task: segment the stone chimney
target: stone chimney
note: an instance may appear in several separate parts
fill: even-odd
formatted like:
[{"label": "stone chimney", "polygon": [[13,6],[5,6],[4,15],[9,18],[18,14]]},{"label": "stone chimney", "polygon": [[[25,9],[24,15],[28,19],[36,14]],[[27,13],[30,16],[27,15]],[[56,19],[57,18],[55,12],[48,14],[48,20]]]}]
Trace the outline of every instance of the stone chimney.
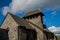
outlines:
[{"label": "stone chimney", "polygon": [[41,27],[43,23],[42,18],[44,16],[40,10],[34,10],[32,11],[31,11],[25,14],[23,18],[26,20],[31,22]]}]

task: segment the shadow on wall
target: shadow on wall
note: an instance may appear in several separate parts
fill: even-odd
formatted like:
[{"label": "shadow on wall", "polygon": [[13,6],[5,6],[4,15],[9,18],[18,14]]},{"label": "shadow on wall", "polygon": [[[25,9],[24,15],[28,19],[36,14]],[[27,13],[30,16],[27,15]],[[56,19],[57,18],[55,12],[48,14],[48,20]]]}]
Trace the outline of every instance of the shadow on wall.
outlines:
[{"label": "shadow on wall", "polygon": [[18,29],[19,33],[18,36],[19,34],[19,40],[37,40],[37,35],[36,31],[31,29],[27,29],[23,26],[19,26],[19,31]]},{"label": "shadow on wall", "polygon": [[8,30],[0,29],[0,40],[9,40],[8,35]]}]

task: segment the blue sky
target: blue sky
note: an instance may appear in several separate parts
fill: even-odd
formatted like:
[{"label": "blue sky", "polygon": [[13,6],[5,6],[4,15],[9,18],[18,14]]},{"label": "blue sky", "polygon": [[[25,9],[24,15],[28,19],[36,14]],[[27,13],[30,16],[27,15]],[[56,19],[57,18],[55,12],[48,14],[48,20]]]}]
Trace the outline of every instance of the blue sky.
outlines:
[{"label": "blue sky", "polygon": [[[55,27],[57,28],[60,27],[60,3],[59,0],[56,0],[54,1],[54,0],[53,1],[51,0],[51,1],[46,0],[47,2],[44,1],[44,0],[43,1],[38,0],[37,1],[36,0],[35,1],[33,0],[33,1],[30,1],[31,3],[25,3],[27,1],[28,2],[27,0],[26,1],[22,1],[22,0],[0,0],[0,26],[2,24],[2,22],[6,14],[9,11],[9,12],[12,12],[12,14],[14,14],[20,17],[22,17],[23,16],[23,14],[27,12],[27,10],[31,10],[36,8],[37,9],[37,8],[40,9],[43,12],[43,14],[46,15],[43,17],[43,21],[44,23],[47,26],[48,29],[49,27],[53,27],[53,28]],[[29,4],[28,6],[27,4]],[[33,4],[32,6],[31,4]],[[36,2],[38,2],[36,3]],[[43,4],[43,3],[45,3]],[[19,6],[19,5],[21,5]],[[20,1],[20,2],[19,1]],[[35,3],[34,2],[35,2]],[[49,2],[49,3],[48,3]],[[20,3],[20,4],[19,4]],[[48,4],[47,3],[48,3]],[[41,5],[42,4],[42,5]],[[46,4],[47,4],[47,5]],[[35,7],[34,7],[35,6]],[[25,8],[24,8],[25,7]],[[16,9],[15,9],[16,8]]]},{"label": "blue sky", "polygon": [[[41,9],[45,16],[43,17],[44,21],[44,25],[45,24],[48,26],[46,27],[54,26],[59,27],[60,25],[60,8],[58,8],[54,10],[52,8],[50,9],[47,8],[47,9],[43,7],[41,7]],[[6,6],[10,6],[9,5],[12,0],[0,0],[0,24],[1,24],[5,16],[2,14],[2,7]],[[23,12],[19,14],[17,14],[17,16],[21,16],[19,17],[23,16]],[[55,12],[55,13],[54,14],[54,12]]]},{"label": "blue sky", "polygon": [[0,23],[1,25],[4,18],[4,16],[2,14],[2,7],[7,6],[8,6],[11,1],[12,0],[0,0]]}]

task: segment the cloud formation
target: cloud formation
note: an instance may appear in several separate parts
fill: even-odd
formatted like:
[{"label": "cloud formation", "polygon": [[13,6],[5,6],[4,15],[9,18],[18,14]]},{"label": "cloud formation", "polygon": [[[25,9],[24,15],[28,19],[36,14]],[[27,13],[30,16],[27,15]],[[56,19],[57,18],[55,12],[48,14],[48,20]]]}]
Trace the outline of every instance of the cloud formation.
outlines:
[{"label": "cloud formation", "polygon": [[59,27],[52,26],[48,28],[51,32],[56,33],[54,34],[58,36],[59,35],[60,37],[60,27]]},{"label": "cloud formation", "polygon": [[60,0],[12,0],[12,2],[8,5],[10,6],[7,6],[3,7],[3,15],[6,15],[7,12],[10,12],[14,14],[21,12],[24,12],[29,11],[34,9],[38,9],[43,6],[47,8],[48,7],[53,7],[60,6]]},{"label": "cloud formation", "polygon": [[[12,2],[8,5],[10,6],[7,6],[3,7],[3,14],[5,15],[8,11],[8,10],[14,14],[18,13],[19,12],[24,11],[24,12],[28,10],[36,9],[40,7],[41,5],[42,4],[46,2],[43,0],[12,0]],[[5,13],[5,11],[6,11],[6,12]]]},{"label": "cloud formation", "polygon": [[5,14],[10,11],[9,7],[7,6],[3,7],[2,9],[3,13],[2,11],[3,15],[7,15]]}]

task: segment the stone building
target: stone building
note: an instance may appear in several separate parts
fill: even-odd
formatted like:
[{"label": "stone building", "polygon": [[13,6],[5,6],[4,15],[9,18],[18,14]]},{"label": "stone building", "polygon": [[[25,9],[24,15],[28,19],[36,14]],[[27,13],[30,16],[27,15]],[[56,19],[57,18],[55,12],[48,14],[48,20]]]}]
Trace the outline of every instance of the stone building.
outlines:
[{"label": "stone building", "polygon": [[56,40],[56,38],[54,34],[55,33],[50,32],[43,23],[43,18],[41,18],[45,15],[43,13],[38,10],[34,10],[34,11],[29,12],[24,15],[23,18],[19,18],[19,17],[12,14],[8,12],[0,28],[0,40]]}]

